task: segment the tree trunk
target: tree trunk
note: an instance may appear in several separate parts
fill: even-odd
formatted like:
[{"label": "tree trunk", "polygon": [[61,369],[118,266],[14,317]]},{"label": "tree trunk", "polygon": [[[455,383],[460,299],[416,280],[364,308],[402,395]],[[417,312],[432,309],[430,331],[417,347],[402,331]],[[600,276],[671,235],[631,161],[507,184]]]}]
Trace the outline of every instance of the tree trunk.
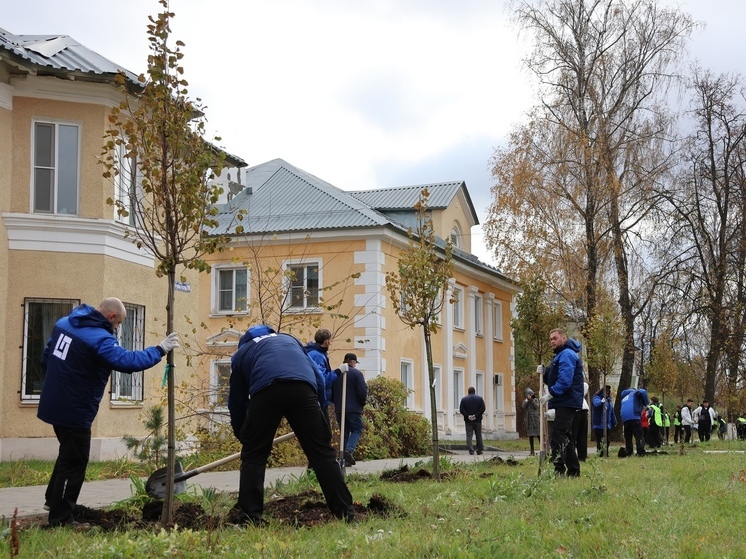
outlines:
[{"label": "tree trunk", "polygon": [[433,465],[433,475],[436,480],[439,480],[439,449],[436,394],[435,379],[432,352],[431,333],[426,323],[423,327],[423,331],[426,349],[426,355],[427,359],[430,396],[432,439]]},{"label": "tree trunk", "polygon": [[[167,388],[167,408],[168,412],[167,431],[167,489],[162,509],[161,522],[162,526],[169,526],[173,524],[173,507],[175,468],[175,385],[175,371],[173,361],[173,350],[166,354]],[[168,289],[166,334],[174,332],[174,299],[175,271],[172,267],[168,274]]]}]

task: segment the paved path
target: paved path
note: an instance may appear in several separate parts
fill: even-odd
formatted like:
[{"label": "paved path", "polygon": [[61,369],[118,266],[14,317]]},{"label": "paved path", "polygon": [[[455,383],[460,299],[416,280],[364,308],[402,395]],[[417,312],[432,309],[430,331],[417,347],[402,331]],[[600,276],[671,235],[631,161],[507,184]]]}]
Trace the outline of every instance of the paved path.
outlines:
[{"label": "paved path", "polygon": [[[0,489],[0,519],[12,517],[17,507],[19,517],[45,514],[43,508],[46,485],[26,487]],[[101,508],[130,497],[133,493],[132,485],[129,479],[113,479],[115,480],[89,481],[84,483],[78,503],[91,508]],[[211,487],[220,491],[231,492],[238,492],[238,470],[225,472],[204,472],[186,481],[190,490],[194,486],[198,492],[203,488]],[[346,469],[348,474],[353,473],[367,474],[397,469],[406,464],[412,466],[418,462],[427,461],[428,457],[419,458],[402,458],[367,461],[358,461],[355,466]],[[483,455],[470,455],[465,451],[458,450],[447,454],[452,460],[460,462],[471,462],[491,459],[496,456],[506,458],[511,456],[517,459],[528,457],[528,451],[485,450]],[[306,467],[267,468],[264,486],[269,487],[280,481],[284,482],[299,477],[306,471]]]}]

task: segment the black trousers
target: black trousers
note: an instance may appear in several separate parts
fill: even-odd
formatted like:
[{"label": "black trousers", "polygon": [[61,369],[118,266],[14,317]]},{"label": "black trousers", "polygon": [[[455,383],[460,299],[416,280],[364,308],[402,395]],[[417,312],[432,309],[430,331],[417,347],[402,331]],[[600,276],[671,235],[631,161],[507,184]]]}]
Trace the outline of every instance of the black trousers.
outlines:
[{"label": "black trousers", "polygon": [[484,448],[482,434],[482,426],[481,421],[473,421],[465,420],[466,442],[467,448],[471,454],[474,450],[473,443],[474,434],[476,438],[476,448],[477,452],[482,453]]},{"label": "black trousers", "polygon": [[594,436],[596,443],[597,455],[601,456],[603,452],[604,457],[608,454],[609,444],[609,435],[611,430],[607,427],[606,431],[607,435],[604,446],[602,442],[604,438],[604,429],[594,429]]},{"label": "black trousers", "polygon": [[692,430],[691,425],[684,425],[682,426],[684,433],[684,443],[690,443],[691,439],[691,432]]},{"label": "black trousers", "polygon": [[580,464],[576,453],[573,426],[577,410],[570,408],[555,408],[555,414],[550,441],[551,453],[551,460],[554,465],[555,471],[558,475],[580,476]]},{"label": "black trousers", "polygon": [[641,456],[645,455],[645,444],[641,422],[640,420],[633,420],[624,421],[624,433],[626,448],[626,455],[630,457],[633,453],[633,436],[636,443],[637,455]]},{"label": "black trousers", "polygon": [[264,483],[267,460],[272,449],[272,442],[282,417],[286,418],[297,437],[316,475],[330,511],[338,518],[348,518],[354,514],[353,501],[336,458],[336,451],[331,445],[331,430],[318,401],[316,392],[308,383],[301,381],[276,382],[256,394],[251,399],[248,413],[240,434],[242,445],[238,505],[244,513],[255,519],[261,518],[263,511]]},{"label": "black trousers", "polygon": [[588,438],[588,419],[589,411],[585,409],[582,409],[577,411],[573,420],[573,436],[575,443],[578,460],[583,461],[587,460]]},{"label": "black trousers", "polygon": [[83,484],[90,451],[91,429],[78,429],[59,426],[54,426],[55,434],[59,442],[59,451],[48,486],[45,493],[45,499],[50,508],[48,521],[51,526],[65,525],[73,522],[73,512]]}]

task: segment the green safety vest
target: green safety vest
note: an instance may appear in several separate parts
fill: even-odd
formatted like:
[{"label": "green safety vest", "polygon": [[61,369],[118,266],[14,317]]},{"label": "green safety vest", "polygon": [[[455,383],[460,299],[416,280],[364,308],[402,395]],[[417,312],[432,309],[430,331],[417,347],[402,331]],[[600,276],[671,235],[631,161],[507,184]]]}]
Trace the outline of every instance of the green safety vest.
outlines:
[{"label": "green safety vest", "polygon": [[670,416],[668,412],[667,411],[664,415],[664,422],[665,427],[670,427]]},{"label": "green safety vest", "polygon": [[661,411],[659,406],[651,403],[649,406],[654,412],[652,420],[654,421],[657,426],[662,427],[663,425],[663,421]]}]

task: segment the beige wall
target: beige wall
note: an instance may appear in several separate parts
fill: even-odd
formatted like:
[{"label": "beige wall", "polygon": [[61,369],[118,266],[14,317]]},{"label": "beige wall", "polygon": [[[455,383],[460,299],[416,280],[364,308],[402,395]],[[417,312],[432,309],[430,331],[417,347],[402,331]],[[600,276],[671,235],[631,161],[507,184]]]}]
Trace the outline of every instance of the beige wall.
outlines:
[{"label": "beige wall", "polygon": [[[104,297],[115,296],[126,302],[146,306],[145,345],[156,345],[166,334],[167,279],[156,276],[152,263],[138,261],[137,257],[122,250],[100,254],[85,254],[77,250],[75,244],[52,238],[48,250],[9,249],[6,227],[0,227],[0,274],[8,280],[0,283],[0,324],[0,343],[4,349],[0,365],[0,460],[27,455],[53,457],[57,447],[51,427],[36,418],[36,403],[21,401],[20,393],[23,365],[24,302],[27,297],[70,298],[96,306]],[[114,213],[105,200],[113,195],[113,184],[102,176],[103,168],[97,163],[101,150],[109,108],[116,96],[110,86],[31,77],[19,80],[12,112],[0,108],[0,211],[21,214],[30,213],[31,159],[30,145],[34,118],[71,122],[81,125],[80,189],[79,217],[90,221],[78,231],[79,238],[88,236],[89,245],[109,241],[118,234],[114,229],[105,233],[90,224],[109,223]],[[113,457],[123,453],[122,434],[145,435],[142,411],[166,398],[162,383],[165,360],[144,374],[144,406],[112,403],[108,389],[104,395],[93,429],[92,459]],[[175,292],[175,328],[188,343],[193,322],[199,324],[199,279],[196,272],[185,272],[192,293]],[[194,348],[175,351],[177,383],[191,378],[195,370],[187,364],[186,353]],[[48,224],[63,222],[75,228],[77,218],[68,216],[60,219],[50,215]],[[43,99],[45,93],[70,100]]]}]

